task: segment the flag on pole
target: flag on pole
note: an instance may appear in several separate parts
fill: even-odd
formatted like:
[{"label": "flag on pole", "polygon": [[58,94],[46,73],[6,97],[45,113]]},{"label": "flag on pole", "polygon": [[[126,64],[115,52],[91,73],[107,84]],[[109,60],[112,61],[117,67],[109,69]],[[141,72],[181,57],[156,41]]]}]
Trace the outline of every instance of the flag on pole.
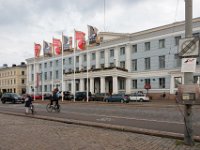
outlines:
[{"label": "flag on pole", "polygon": [[50,42],[43,41],[43,50],[44,56],[46,56],[51,57],[52,55],[52,43],[48,43]]},{"label": "flag on pole", "polygon": [[88,25],[88,36],[89,44],[98,43],[96,42],[97,40],[97,35],[98,29],[95,27]]},{"label": "flag on pole", "polygon": [[35,57],[38,58],[40,56],[41,46],[40,44],[34,43],[34,45]]},{"label": "flag on pole", "polygon": [[63,49],[66,50],[72,49],[72,37],[70,37],[63,35]]},{"label": "flag on pole", "polygon": [[85,33],[81,31],[75,31],[75,36],[76,46],[77,50],[85,50],[86,46],[85,35]]},{"label": "flag on pole", "polygon": [[61,53],[62,45],[60,39],[57,39],[53,38],[53,44],[54,54],[56,55],[60,55]]}]

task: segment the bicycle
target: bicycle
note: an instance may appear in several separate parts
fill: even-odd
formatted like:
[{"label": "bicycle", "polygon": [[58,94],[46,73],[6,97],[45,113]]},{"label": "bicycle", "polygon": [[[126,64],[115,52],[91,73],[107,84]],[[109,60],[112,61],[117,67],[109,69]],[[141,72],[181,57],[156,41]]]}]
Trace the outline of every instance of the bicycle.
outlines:
[{"label": "bicycle", "polygon": [[47,112],[51,112],[54,111],[58,113],[60,112],[61,108],[62,107],[58,104],[57,106],[56,104],[52,105],[50,104],[51,103],[47,104],[46,108]]},{"label": "bicycle", "polygon": [[33,104],[32,105],[31,103],[29,108],[32,114],[35,114],[36,113],[35,108]]},{"label": "bicycle", "polygon": [[28,109],[27,111],[26,109],[26,114],[28,114],[30,109],[31,114],[34,115],[36,112],[33,104],[30,104],[30,106],[25,108]]}]

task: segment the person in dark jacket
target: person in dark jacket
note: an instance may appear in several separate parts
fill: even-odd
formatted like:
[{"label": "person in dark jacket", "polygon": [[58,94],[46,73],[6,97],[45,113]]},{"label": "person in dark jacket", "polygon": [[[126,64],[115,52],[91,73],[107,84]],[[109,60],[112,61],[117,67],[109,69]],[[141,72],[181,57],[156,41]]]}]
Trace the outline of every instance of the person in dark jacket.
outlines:
[{"label": "person in dark jacket", "polygon": [[32,101],[33,101],[31,96],[28,94],[27,93],[25,100],[25,109],[27,114],[29,112],[29,108],[32,103]]},{"label": "person in dark jacket", "polygon": [[55,101],[55,103],[58,107],[59,105],[59,101],[58,103],[59,97],[58,92],[59,92],[58,88],[55,88],[53,91],[51,102],[51,105],[53,105],[53,101]]}]

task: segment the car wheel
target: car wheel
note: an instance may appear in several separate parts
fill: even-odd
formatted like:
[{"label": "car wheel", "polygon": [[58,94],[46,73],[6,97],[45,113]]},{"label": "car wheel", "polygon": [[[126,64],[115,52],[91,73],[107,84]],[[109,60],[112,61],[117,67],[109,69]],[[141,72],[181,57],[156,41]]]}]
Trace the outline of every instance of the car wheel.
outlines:
[{"label": "car wheel", "polygon": [[141,98],[140,101],[141,102],[145,101]]},{"label": "car wheel", "polygon": [[124,100],[122,99],[119,101],[122,103],[124,103]]},{"label": "car wheel", "polygon": [[12,100],[12,103],[15,104],[16,103],[15,100]]},{"label": "car wheel", "polygon": [[6,101],[4,100],[2,100],[2,104],[5,104]]},{"label": "car wheel", "polygon": [[108,103],[109,102],[108,99],[104,99],[106,100],[104,101]]}]

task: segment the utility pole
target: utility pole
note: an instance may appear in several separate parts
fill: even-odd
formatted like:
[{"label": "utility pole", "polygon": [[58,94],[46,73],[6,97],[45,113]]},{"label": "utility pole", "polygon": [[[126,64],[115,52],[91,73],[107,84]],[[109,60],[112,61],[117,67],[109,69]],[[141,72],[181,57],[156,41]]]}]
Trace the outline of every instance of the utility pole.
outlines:
[{"label": "utility pole", "polygon": [[[192,104],[185,104],[184,115],[185,128],[184,129],[184,141],[186,145],[190,145],[190,146],[194,145],[193,135],[192,122]],[[185,38],[191,38],[192,36],[192,0],[185,0]],[[189,85],[189,84],[193,84],[193,72],[184,72],[184,84]]]}]

